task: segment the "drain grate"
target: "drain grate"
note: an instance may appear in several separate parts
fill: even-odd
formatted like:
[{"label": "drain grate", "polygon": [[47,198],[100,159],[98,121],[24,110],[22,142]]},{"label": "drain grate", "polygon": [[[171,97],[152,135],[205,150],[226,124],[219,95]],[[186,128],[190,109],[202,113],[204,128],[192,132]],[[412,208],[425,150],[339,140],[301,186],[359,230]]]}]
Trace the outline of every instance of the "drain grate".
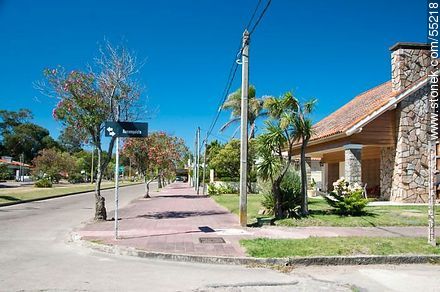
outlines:
[{"label": "drain grate", "polygon": [[199,240],[200,243],[205,244],[221,244],[226,243],[224,239],[221,237],[200,237]]}]

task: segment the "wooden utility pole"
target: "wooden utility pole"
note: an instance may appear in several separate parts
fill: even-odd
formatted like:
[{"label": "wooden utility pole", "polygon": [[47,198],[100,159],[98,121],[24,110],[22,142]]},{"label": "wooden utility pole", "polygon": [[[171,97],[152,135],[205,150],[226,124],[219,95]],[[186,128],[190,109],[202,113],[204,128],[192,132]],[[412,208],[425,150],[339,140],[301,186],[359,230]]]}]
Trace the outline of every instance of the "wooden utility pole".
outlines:
[{"label": "wooden utility pole", "polygon": [[241,129],[240,165],[240,192],[239,215],[240,225],[244,227],[247,225],[247,167],[248,145],[248,101],[249,79],[249,63],[248,59],[249,55],[249,44],[250,38],[249,33],[246,29],[243,34],[242,53],[242,76],[241,99]]}]

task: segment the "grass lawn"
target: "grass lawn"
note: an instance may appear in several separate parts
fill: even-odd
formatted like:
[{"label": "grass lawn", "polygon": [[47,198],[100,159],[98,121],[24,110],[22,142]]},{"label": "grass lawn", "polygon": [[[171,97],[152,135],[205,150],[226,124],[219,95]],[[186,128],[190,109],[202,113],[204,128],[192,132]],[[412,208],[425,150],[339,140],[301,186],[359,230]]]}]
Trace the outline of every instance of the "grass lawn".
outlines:
[{"label": "grass lawn", "polygon": [[[224,195],[211,196],[212,200],[213,199],[219,204],[223,206],[233,213],[237,215],[239,214],[239,195],[235,194],[228,194]],[[261,203],[263,196],[259,194],[248,194],[248,222],[253,222],[258,215],[258,211],[262,208]]]},{"label": "grass lawn", "polygon": [[[80,184],[74,185],[70,184],[63,186],[55,186],[51,188],[37,188],[32,186],[26,187],[8,188],[4,188],[0,189],[0,204],[3,203],[14,202],[32,199],[43,198],[52,196],[61,195],[79,192],[86,191],[90,191],[94,190],[95,186],[87,183],[85,184]],[[102,182],[102,188],[110,188],[114,186],[114,182]],[[125,182],[120,184],[121,185],[135,184],[131,182]]]},{"label": "grass lawn", "polygon": [[[357,227],[388,226],[427,226],[428,222],[427,215],[428,206],[414,206],[410,205],[400,206],[370,206],[366,207],[366,215],[360,216],[340,216],[332,212],[332,208],[328,206],[324,199],[317,198],[310,198],[309,202],[310,216],[299,219],[285,219],[276,221],[276,225],[285,226],[334,226]],[[222,205],[234,213],[238,215],[238,205],[239,197],[236,195],[221,195],[212,197],[216,202]],[[253,222],[258,215],[258,211],[262,208],[261,205],[262,195],[257,194],[255,195],[248,195],[248,214],[249,222]],[[436,211],[437,218],[440,218],[440,210],[438,207]]]},{"label": "grass lawn", "polygon": [[313,237],[306,239],[263,239],[261,238],[249,240],[241,240],[240,244],[246,248],[247,254],[254,257],[271,258],[302,256],[329,256],[370,255],[391,255],[414,254],[440,254],[440,246],[434,247],[427,244],[426,238],[411,238],[397,237],[393,238],[373,237],[332,237],[328,238],[318,237]]}]

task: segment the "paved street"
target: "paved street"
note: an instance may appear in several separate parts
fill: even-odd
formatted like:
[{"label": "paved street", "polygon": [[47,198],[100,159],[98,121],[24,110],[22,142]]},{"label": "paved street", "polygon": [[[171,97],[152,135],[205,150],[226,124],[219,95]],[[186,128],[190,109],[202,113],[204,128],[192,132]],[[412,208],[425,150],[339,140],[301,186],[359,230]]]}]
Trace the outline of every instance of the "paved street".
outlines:
[{"label": "paved street", "polygon": [[[349,291],[354,283],[361,288],[370,288],[370,291],[414,291],[412,284],[417,283],[419,291],[435,291],[433,287],[440,287],[439,278],[434,276],[440,274],[440,266],[416,265],[400,267],[391,266],[347,267],[319,267],[299,268],[288,274],[266,269],[234,266],[180,263],[109,255],[93,251],[65,241],[70,231],[93,216],[93,197],[91,193],[67,197],[1,208],[0,209],[0,291],[34,291],[38,290],[51,291],[220,291],[323,291]],[[125,205],[140,195],[144,188],[140,185],[121,188],[121,206]],[[109,211],[113,205],[112,191],[103,191]]]}]

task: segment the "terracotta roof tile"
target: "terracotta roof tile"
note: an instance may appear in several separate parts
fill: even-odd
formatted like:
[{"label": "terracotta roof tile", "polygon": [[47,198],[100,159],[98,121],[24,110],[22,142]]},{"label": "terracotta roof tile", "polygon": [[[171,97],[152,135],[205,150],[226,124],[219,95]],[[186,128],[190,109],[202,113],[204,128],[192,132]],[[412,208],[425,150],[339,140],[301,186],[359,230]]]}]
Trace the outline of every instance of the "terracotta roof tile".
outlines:
[{"label": "terracotta roof tile", "polygon": [[395,94],[392,90],[391,80],[362,93],[354,98],[349,102],[331,114],[314,125],[315,132],[311,139],[311,141],[342,133],[346,131],[355,124],[372,113],[377,110],[389,101]]},{"label": "terracotta roof tile", "polygon": [[31,165],[25,163],[21,163],[17,161],[12,161],[10,162],[6,160],[2,159],[0,159],[0,163],[11,165],[18,166],[23,165],[21,166],[27,167],[31,167]]}]

